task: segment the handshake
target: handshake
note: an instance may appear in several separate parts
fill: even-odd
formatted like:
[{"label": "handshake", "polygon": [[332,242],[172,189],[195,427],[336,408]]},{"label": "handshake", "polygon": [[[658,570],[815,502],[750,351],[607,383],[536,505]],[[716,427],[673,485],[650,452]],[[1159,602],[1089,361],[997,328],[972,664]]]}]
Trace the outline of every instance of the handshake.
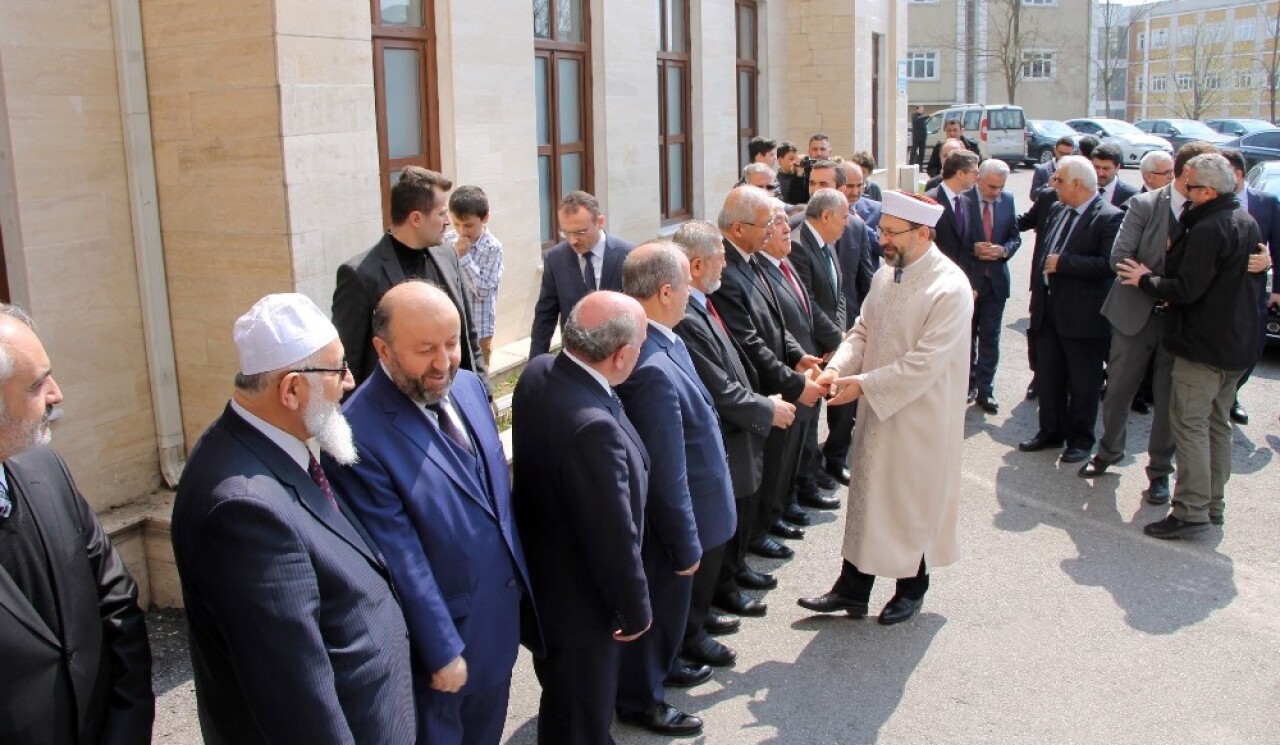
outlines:
[{"label": "handshake", "polygon": [[849,403],[857,399],[862,393],[859,379],[855,376],[839,377],[834,369],[821,369],[822,364],[827,360],[806,354],[795,367],[796,371],[803,373],[806,379],[805,388],[798,401],[805,406],[814,406],[819,398],[826,398],[828,405],[840,405]]}]

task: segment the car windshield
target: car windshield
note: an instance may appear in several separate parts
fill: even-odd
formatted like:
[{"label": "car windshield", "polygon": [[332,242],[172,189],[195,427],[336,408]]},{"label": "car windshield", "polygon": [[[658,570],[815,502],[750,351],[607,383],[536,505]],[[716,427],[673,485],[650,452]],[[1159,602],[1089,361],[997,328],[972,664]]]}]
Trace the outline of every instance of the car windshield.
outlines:
[{"label": "car windshield", "polygon": [[1142,135],[1147,134],[1138,128],[1126,122],[1110,119],[1097,120],[1098,124],[1108,131],[1111,135],[1122,135],[1129,136]]},{"label": "car windshield", "polygon": [[1244,119],[1246,120],[1235,120],[1235,123],[1247,134],[1263,131],[1268,131],[1276,128],[1275,126],[1263,120]]},{"label": "car windshield", "polygon": [[1053,137],[1072,136],[1078,134],[1077,132],[1063,122],[1052,120],[1038,120],[1033,122],[1040,134],[1049,137]]},{"label": "car windshield", "polygon": [[1171,123],[1177,128],[1182,135],[1207,136],[1214,136],[1218,134],[1206,125],[1200,122],[1192,120],[1173,120]]}]

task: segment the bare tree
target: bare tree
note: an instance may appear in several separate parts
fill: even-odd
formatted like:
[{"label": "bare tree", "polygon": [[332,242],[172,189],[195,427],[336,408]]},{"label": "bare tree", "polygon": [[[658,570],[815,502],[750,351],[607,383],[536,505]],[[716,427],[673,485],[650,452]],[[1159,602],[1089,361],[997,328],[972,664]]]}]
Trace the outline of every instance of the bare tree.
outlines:
[{"label": "bare tree", "polygon": [[1266,24],[1265,29],[1266,34],[1263,53],[1262,57],[1256,60],[1263,70],[1269,98],[1270,112],[1269,120],[1274,124],[1277,119],[1277,93],[1280,88],[1280,5],[1277,10],[1269,12],[1261,8],[1261,17]]},{"label": "bare tree", "polygon": [[1229,66],[1229,54],[1225,24],[1219,23],[1197,23],[1178,27],[1176,40],[1171,38],[1160,54],[1151,56],[1152,65],[1163,63],[1167,68],[1173,84],[1169,107],[1176,116],[1198,120],[1221,105],[1228,82]]},{"label": "bare tree", "polygon": [[1106,115],[1110,117],[1111,89],[1120,78],[1127,73],[1128,62],[1129,30],[1133,25],[1142,22],[1154,6],[1149,3],[1138,5],[1123,5],[1113,2],[1102,2],[1097,5],[1097,53],[1092,55],[1097,74],[1096,79],[1102,93]]}]

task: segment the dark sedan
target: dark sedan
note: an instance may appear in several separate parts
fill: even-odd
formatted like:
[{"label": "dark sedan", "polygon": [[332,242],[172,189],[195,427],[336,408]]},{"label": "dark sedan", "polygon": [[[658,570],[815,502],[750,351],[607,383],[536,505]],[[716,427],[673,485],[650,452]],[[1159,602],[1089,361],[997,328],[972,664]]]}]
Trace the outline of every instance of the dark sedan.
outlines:
[{"label": "dark sedan", "polygon": [[1025,162],[1029,165],[1047,162],[1053,158],[1053,149],[1058,139],[1064,136],[1072,137],[1077,147],[1082,135],[1063,122],[1054,120],[1035,120],[1027,119],[1026,124],[1026,135]]},{"label": "dark sedan", "polygon": [[1216,132],[1203,123],[1188,119],[1147,119],[1135,122],[1135,126],[1143,131],[1165,139],[1169,142],[1175,154],[1185,143],[1193,141],[1204,141],[1216,145],[1220,145],[1232,139],[1230,135],[1226,135]]},{"label": "dark sedan", "polygon": [[1205,120],[1205,124],[1215,131],[1234,137],[1239,137],[1258,132],[1275,130],[1279,128],[1267,121],[1259,119],[1232,119],[1218,118]]},{"label": "dark sedan", "polygon": [[1256,164],[1280,160],[1280,129],[1260,132],[1233,139],[1221,145],[1221,147],[1239,149],[1243,155],[1246,162],[1246,169],[1252,169]]}]

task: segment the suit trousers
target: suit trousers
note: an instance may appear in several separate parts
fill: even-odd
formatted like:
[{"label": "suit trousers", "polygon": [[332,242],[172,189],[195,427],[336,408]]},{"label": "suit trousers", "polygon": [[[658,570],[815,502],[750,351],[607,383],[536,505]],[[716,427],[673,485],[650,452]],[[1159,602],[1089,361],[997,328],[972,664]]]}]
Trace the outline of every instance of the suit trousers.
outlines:
[{"label": "suit trousers", "polygon": [[[683,637],[683,644],[690,647],[706,636],[704,625],[709,615],[725,554],[727,544],[722,544],[708,550],[704,550],[700,564],[692,579],[689,610],[686,620]],[[678,660],[673,662],[673,666],[678,664]]]},{"label": "suit trousers", "polygon": [[972,339],[969,389],[976,389],[979,395],[993,395],[994,378],[999,359],[999,344],[1002,320],[1006,300],[997,296],[991,286],[990,277],[984,279],[984,286],[980,291],[974,307],[972,326]]},{"label": "suit trousers", "polygon": [[[480,692],[446,693],[432,690],[418,696],[420,702],[425,699],[426,706],[419,706],[418,742],[447,745],[497,745],[501,740],[508,707],[510,688],[510,677]],[[421,685],[428,685],[428,681],[422,681]]]},{"label": "suit trousers", "polygon": [[751,539],[758,512],[758,505],[764,490],[763,481],[761,486],[755,493],[735,501],[737,516],[737,526],[734,534],[724,546],[723,557],[714,594],[715,598],[727,597],[736,593],[740,590],[735,577],[746,568],[747,546]]},{"label": "suit trousers", "polygon": [[[817,410],[818,403],[814,408],[813,414],[808,420],[798,460],[796,477],[794,481],[794,496],[806,495],[811,496],[818,494],[819,490],[813,474],[822,466],[822,454],[818,443],[819,417]],[[783,509],[795,499],[789,494],[783,505]]]},{"label": "suit trousers", "polygon": [[653,618],[650,628],[638,639],[622,645],[616,707],[619,713],[640,713],[665,700],[663,683],[682,647],[691,598],[692,577],[676,575],[676,571],[688,567],[675,567],[659,540],[653,539],[646,541],[642,557],[648,582],[649,597]]},{"label": "suit trousers", "polygon": [[1232,426],[1228,418],[1241,371],[1230,371],[1175,356],[1172,373],[1171,400],[1171,427],[1177,450],[1177,480],[1173,495],[1172,515],[1177,518],[1192,523],[1205,523],[1209,517],[1223,515],[1225,485],[1230,477],[1232,453]]},{"label": "suit trousers", "polygon": [[[844,559],[840,576],[831,591],[856,602],[865,603],[869,601],[871,591],[875,580],[875,576],[861,572],[855,565]],[[894,595],[917,600],[923,598],[929,587],[930,581],[923,555],[917,576],[897,579]]]},{"label": "suit trousers", "polygon": [[825,466],[832,469],[846,467],[851,446],[853,429],[856,423],[857,401],[837,406],[826,406],[828,433],[821,450]]},{"label": "suit trousers", "polygon": [[1161,342],[1164,332],[1164,316],[1153,312],[1144,326],[1137,334],[1130,336],[1113,328],[1107,367],[1107,394],[1102,403],[1103,432],[1097,450],[1098,457],[1107,461],[1118,460],[1126,451],[1127,427],[1132,399],[1141,387],[1148,368],[1154,360],[1152,384],[1154,409],[1147,452],[1149,456],[1146,472],[1149,480],[1173,474],[1174,443],[1169,421],[1169,395],[1173,358]]},{"label": "suit trousers", "polygon": [[767,437],[765,445],[760,499],[756,506],[757,511],[749,536],[751,541],[766,537],[769,526],[780,517],[783,510],[790,501],[799,466],[802,449],[811,429],[811,419],[816,418],[817,409],[797,404],[795,421],[786,429],[773,428]]},{"label": "suit trousers", "polygon": [[1095,424],[1097,417],[1100,390],[1104,377],[1104,364],[1108,350],[1108,339],[1086,338],[1064,338],[1059,334],[1051,302],[1046,304],[1042,323],[1036,334],[1038,364],[1037,383],[1039,394],[1039,425],[1041,433],[1065,439],[1068,447],[1091,450],[1095,442]]},{"label": "suit trousers", "polygon": [[611,639],[603,643],[581,647],[548,647],[545,656],[533,658],[534,670],[542,689],[539,707],[537,745],[563,745],[567,743],[586,745],[615,745],[610,733],[613,718],[622,648],[623,643]]}]

